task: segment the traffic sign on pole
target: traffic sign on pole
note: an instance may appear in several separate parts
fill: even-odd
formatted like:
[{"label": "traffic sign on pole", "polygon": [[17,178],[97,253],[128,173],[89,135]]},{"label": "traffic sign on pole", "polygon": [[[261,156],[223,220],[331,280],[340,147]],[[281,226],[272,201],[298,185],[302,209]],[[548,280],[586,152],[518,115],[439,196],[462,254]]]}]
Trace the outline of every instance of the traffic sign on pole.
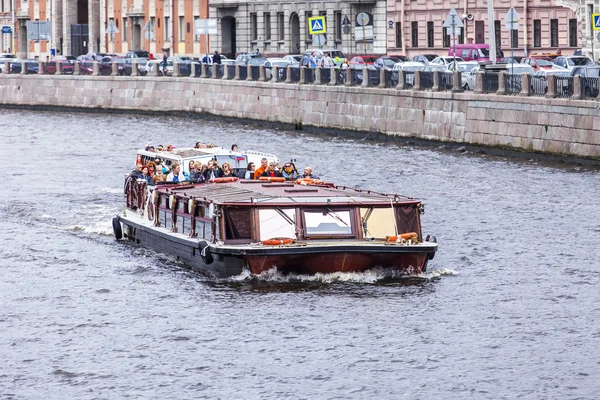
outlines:
[{"label": "traffic sign on pole", "polygon": [[511,7],[508,12],[504,19],[505,27],[508,30],[518,30],[519,28],[520,17],[519,16],[514,8],[515,7]]},{"label": "traffic sign on pole", "polygon": [[311,35],[322,34],[326,33],[326,25],[325,16],[319,16],[315,17],[312,17],[308,19],[309,25],[309,32]]},{"label": "traffic sign on pole", "polygon": [[600,14],[592,14],[593,30],[600,30]]}]

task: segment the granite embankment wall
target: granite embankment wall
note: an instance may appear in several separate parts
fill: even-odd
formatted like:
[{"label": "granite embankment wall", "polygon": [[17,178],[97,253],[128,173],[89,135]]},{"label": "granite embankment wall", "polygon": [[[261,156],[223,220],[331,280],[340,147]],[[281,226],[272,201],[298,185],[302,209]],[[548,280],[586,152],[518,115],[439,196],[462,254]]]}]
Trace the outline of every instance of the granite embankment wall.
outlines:
[{"label": "granite embankment wall", "polygon": [[215,114],[219,116],[270,121],[346,131],[375,132],[392,136],[487,146],[578,157],[600,159],[600,102],[593,100],[554,99],[487,94],[439,92],[319,85],[311,85],[190,78],[82,76],[0,75],[0,105],[66,107],[115,110],[172,111]]}]

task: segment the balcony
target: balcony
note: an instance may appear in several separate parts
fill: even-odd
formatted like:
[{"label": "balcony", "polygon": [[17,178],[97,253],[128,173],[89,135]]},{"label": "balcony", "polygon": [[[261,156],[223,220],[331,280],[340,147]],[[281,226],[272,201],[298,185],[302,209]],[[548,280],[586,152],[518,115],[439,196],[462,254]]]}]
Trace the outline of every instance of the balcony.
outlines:
[{"label": "balcony", "polygon": [[145,13],[143,5],[138,6],[134,5],[132,5],[129,9],[127,13],[127,17],[145,17]]},{"label": "balcony", "polygon": [[30,20],[31,18],[29,13],[29,9],[28,7],[22,8],[24,7],[21,7],[17,9],[15,13],[15,18],[19,20]]}]

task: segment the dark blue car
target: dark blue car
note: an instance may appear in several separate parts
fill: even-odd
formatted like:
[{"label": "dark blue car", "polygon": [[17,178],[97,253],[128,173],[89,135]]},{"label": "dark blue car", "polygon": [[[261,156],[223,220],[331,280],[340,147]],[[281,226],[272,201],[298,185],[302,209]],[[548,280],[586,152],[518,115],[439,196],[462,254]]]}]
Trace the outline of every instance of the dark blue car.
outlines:
[{"label": "dark blue car", "polygon": [[26,74],[37,74],[39,70],[39,64],[38,60],[32,59],[18,59],[11,63],[10,68],[10,72],[16,74],[21,73],[22,69],[22,63],[25,63],[26,67]]}]

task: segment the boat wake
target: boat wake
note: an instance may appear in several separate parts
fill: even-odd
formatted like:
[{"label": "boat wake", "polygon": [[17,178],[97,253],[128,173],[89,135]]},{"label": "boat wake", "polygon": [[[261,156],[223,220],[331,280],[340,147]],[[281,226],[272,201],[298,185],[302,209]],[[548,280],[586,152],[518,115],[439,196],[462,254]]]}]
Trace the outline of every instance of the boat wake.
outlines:
[{"label": "boat wake", "polygon": [[407,274],[394,270],[378,268],[374,268],[364,272],[338,272],[325,274],[319,273],[309,275],[301,274],[284,274],[274,268],[255,276],[247,269],[239,275],[228,278],[229,282],[247,282],[252,281],[276,283],[287,283],[291,282],[306,283],[310,282],[325,283],[353,283],[376,284],[397,281],[426,282],[439,279],[443,276],[449,276],[458,275],[458,272],[451,269],[447,269],[431,270],[422,274]]},{"label": "boat wake", "polygon": [[91,225],[73,225],[65,227],[65,230],[70,231],[77,232],[81,232],[103,236],[112,236],[113,234],[112,224],[110,219],[106,218],[105,220],[89,224]]}]

